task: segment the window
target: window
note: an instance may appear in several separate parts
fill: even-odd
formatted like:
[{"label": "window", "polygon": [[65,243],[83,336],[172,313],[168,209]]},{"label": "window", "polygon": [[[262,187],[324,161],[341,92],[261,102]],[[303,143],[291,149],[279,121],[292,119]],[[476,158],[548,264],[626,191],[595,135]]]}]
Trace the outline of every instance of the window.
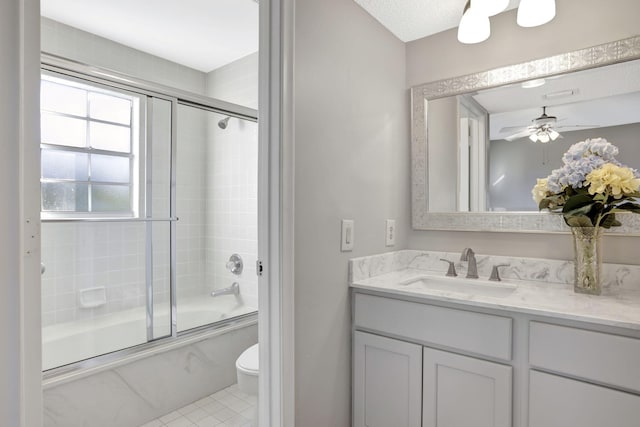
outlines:
[{"label": "window", "polygon": [[137,95],[94,84],[56,75],[43,74],[41,84],[41,208],[44,216],[55,217],[135,216],[137,209],[139,158],[138,152],[140,121],[140,99]]}]

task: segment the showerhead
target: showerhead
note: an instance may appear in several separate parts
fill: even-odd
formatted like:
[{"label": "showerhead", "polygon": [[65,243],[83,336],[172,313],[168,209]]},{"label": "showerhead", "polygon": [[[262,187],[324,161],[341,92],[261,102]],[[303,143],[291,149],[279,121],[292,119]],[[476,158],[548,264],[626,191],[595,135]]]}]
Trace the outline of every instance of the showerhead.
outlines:
[{"label": "showerhead", "polygon": [[222,129],[226,129],[229,121],[230,117],[225,117],[227,118],[222,119],[218,122],[218,126]]}]

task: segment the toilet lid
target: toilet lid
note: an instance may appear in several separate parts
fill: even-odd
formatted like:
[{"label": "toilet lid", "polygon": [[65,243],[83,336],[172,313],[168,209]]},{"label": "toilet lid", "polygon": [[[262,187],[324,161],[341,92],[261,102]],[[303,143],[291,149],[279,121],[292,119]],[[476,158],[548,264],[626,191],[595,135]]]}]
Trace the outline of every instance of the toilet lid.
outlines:
[{"label": "toilet lid", "polygon": [[250,374],[257,375],[259,370],[259,344],[255,344],[244,351],[236,361],[236,367],[245,373]]}]

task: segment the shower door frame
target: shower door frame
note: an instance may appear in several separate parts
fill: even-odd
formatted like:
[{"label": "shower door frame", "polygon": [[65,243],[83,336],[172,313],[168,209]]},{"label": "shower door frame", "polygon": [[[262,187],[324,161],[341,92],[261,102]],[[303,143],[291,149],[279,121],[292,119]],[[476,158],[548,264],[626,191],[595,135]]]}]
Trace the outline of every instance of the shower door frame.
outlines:
[{"label": "shower door frame", "polygon": [[[176,317],[177,309],[177,276],[176,225],[177,217],[176,178],[178,126],[178,106],[182,105],[257,123],[257,111],[247,107],[219,100],[133,77],[119,72],[85,64],[43,52],[41,56],[41,70],[115,88],[166,101],[171,103],[170,205],[168,218],[109,218],[105,219],[89,218],[48,219],[43,222],[146,222],[148,227],[155,221],[167,221],[170,225],[170,299],[171,327],[170,334],[153,338],[153,284],[148,271],[149,267],[147,259],[147,268],[146,286],[147,292],[146,307],[147,341],[130,348],[125,348],[109,353],[48,370],[44,378],[65,374],[73,374],[82,370],[113,361],[123,356],[146,350],[169,340],[178,338]],[[147,258],[153,241],[151,233],[147,233],[146,240]],[[260,228],[264,224],[258,223],[258,231],[260,239]],[[211,328],[210,324],[195,329]],[[145,125],[147,129],[151,124],[148,120]],[[250,314],[240,316],[239,319],[246,318]],[[191,333],[189,331],[183,331],[180,335]],[[259,190],[258,198],[262,197]],[[150,203],[147,199],[144,204]]]}]

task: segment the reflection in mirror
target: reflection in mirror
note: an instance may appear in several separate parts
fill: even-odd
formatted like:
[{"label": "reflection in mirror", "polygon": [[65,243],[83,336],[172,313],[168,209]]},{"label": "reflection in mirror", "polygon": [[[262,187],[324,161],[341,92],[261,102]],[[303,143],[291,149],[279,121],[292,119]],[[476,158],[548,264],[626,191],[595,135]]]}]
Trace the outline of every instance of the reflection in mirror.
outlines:
[{"label": "reflection in mirror", "polygon": [[[631,167],[640,167],[640,149],[635,136],[640,130],[640,35],[599,45],[463,76],[449,78],[412,87],[411,157],[412,175],[412,225],[417,230],[446,230],[532,232],[569,232],[560,215],[538,212],[530,195],[537,178],[543,178],[561,165],[561,157],[571,144],[592,137],[604,137],[620,148],[619,161]],[[622,217],[623,226],[611,232],[629,235],[640,235],[640,218]]]},{"label": "reflection in mirror", "polygon": [[561,156],[572,144],[589,138],[604,137],[620,149],[619,161],[638,169],[640,162],[640,59],[613,65],[517,83],[429,101],[427,118],[429,205],[429,212],[538,211],[537,206],[530,195],[537,178],[545,177],[562,165]]}]

